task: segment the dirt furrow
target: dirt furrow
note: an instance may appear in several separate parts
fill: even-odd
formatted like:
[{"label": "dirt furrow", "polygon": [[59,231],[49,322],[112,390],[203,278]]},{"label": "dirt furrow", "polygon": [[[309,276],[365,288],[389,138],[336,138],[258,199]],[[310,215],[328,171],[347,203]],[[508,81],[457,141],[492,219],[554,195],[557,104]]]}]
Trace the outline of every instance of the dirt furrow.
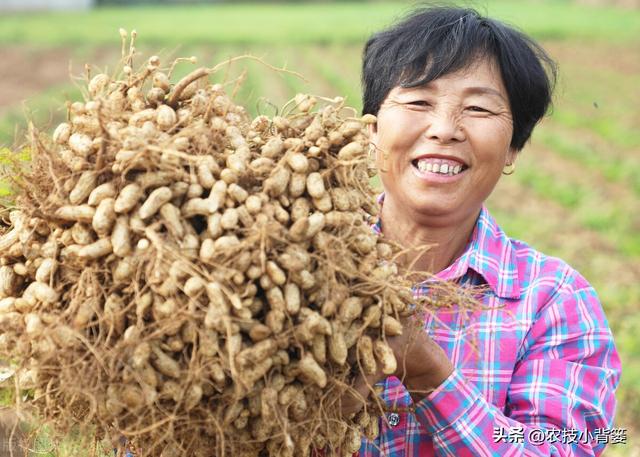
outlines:
[{"label": "dirt furrow", "polygon": [[[531,190],[520,185],[514,177],[504,176],[488,201],[488,206],[509,234],[522,239],[547,254],[560,257],[576,268],[600,289],[608,290],[613,285],[618,288],[636,289],[639,294],[640,270],[640,260],[630,260],[620,252],[614,244],[595,231],[584,227],[575,214],[553,201],[542,198]],[[613,289],[609,293],[617,292]]]}]

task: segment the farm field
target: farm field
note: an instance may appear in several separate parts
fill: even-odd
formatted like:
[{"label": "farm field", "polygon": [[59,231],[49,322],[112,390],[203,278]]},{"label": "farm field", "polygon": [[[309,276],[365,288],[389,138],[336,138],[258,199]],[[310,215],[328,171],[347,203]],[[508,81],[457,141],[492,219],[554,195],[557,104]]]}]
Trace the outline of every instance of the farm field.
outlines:
[{"label": "farm field", "polygon": [[[504,176],[487,205],[506,231],[547,253],[563,258],[582,273],[599,291],[623,361],[623,376],[618,395],[618,409],[615,426],[627,429],[628,443],[609,446],[604,456],[640,456],[640,299],[640,121],[638,80],[640,73],[640,11],[575,5],[568,1],[494,1],[477,4],[480,10],[513,23],[537,37],[560,65],[560,75],[553,114],[545,120],[519,158],[514,176]],[[348,104],[360,109],[359,71],[361,48],[369,33],[408,10],[408,3],[382,3],[373,4],[251,5],[133,8],[129,9],[109,8],[80,13],[2,15],[0,26],[0,148],[20,148],[28,118],[43,129],[51,129],[65,117],[64,102],[82,97],[75,81],[82,78],[85,62],[110,71],[120,52],[118,27],[138,30],[138,47],[143,54],[158,53],[166,63],[173,56],[198,56],[199,64],[211,66],[232,56],[250,53],[277,67],[283,67],[301,73],[307,80],[272,70],[257,62],[236,62],[214,77],[219,80],[237,81],[237,96],[254,113],[272,114],[297,92],[308,92],[329,97],[346,96]],[[186,73],[194,66],[180,62],[175,72]],[[0,182],[0,195],[8,192]]]}]

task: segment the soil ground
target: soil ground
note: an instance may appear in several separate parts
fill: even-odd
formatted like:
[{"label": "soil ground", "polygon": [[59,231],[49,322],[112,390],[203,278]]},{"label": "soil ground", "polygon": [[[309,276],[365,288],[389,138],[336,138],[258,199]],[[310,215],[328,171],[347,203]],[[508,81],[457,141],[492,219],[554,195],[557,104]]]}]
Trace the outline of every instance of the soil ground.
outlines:
[{"label": "soil ground", "polygon": [[1,46],[0,51],[0,60],[5,63],[0,68],[0,112],[13,105],[18,104],[36,94],[57,85],[69,82],[69,63],[72,53],[67,49],[52,49],[37,51],[18,46]]}]

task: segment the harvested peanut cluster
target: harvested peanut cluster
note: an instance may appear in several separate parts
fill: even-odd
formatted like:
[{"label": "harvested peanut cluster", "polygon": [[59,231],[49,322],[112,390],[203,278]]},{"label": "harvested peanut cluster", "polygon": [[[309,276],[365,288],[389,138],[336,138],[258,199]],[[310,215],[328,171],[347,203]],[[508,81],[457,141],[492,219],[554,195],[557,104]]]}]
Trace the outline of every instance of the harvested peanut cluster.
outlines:
[{"label": "harvested peanut cluster", "polygon": [[234,103],[221,85],[207,80],[214,69],[200,68],[174,83],[158,57],[151,57],[139,71],[133,71],[133,54],[128,54],[120,78],[98,73],[88,78],[86,100],[69,104],[68,119],[50,135],[31,129],[31,163],[15,170],[15,206],[10,213],[10,229],[0,237],[0,357],[16,361],[23,387],[34,388],[33,405],[59,429],[81,424],[93,425],[94,430],[124,435],[145,455],[305,456],[313,449],[324,449],[327,455],[349,455],[360,447],[361,435],[376,436],[379,411],[373,404],[355,417],[341,418],[339,399],[361,369],[370,374],[380,367],[387,375],[396,372],[396,361],[386,339],[402,332],[401,317],[410,313],[410,282],[400,276],[392,260],[398,249],[372,233],[371,226],[377,208],[367,163],[367,124],[375,122],[374,116],[356,117],[342,99],[318,101],[314,96],[298,94],[285,108],[283,116],[250,118],[244,108]]}]

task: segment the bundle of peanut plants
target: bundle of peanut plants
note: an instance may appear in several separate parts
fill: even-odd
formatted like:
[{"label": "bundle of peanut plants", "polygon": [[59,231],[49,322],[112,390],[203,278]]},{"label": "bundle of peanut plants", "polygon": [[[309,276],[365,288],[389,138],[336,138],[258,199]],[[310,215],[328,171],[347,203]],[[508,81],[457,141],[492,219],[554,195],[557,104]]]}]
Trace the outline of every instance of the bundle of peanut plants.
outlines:
[{"label": "bundle of peanut plants", "polygon": [[411,311],[410,282],[399,273],[393,261],[398,249],[370,230],[378,207],[369,181],[367,124],[375,122],[374,116],[359,117],[339,99],[328,100],[299,93],[278,116],[250,118],[244,108],[234,103],[223,84],[212,84],[208,77],[219,68],[201,68],[172,83],[173,65],[164,68],[156,56],[134,69],[133,39],[127,51],[123,32],[123,60],[116,75],[88,74],[84,100],[68,104],[68,119],[49,134],[30,128],[31,161],[11,168],[16,197],[0,240],[0,357],[15,363],[22,388],[33,388],[31,404],[60,431],[85,423],[101,434],[124,436],[140,455],[305,456],[320,448],[328,455],[349,455],[360,447],[361,435],[376,437],[380,412],[374,401],[354,417],[342,417],[339,402],[359,372],[394,374],[397,362],[386,340],[402,332],[401,319]]}]

